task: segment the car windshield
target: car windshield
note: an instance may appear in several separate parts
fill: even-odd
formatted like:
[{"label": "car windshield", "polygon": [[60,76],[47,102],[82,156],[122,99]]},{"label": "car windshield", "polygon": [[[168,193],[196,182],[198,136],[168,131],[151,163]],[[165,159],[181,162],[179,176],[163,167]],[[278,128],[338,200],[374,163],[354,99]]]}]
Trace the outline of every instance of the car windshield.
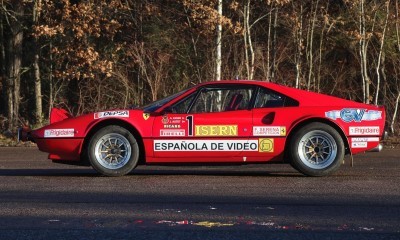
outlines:
[{"label": "car windshield", "polygon": [[177,97],[181,96],[183,94],[189,90],[188,88],[177,93],[167,97],[160,100],[158,100],[142,107],[140,108],[145,112],[153,112],[155,111]]}]

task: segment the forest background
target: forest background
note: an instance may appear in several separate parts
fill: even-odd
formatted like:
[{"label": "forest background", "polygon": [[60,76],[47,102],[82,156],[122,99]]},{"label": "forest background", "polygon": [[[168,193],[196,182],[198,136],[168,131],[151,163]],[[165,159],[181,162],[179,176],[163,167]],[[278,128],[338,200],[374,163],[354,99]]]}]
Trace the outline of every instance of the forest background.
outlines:
[{"label": "forest background", "polygon": [[400,125],[397,120],[400,94],[400,31],[399,0],[310,0],[304,1],[284,0],[109,0],[0,0],[0,132],[14,133],[17,127],[25,124],[37,128],[47,123],[51,107],[63,107],[75,115],[112,108],[123,108],[132,105],[142,105],[170,94],[197,83],[213,80],[241,78],[264,80],[294,87],[328,94],[356,101],[386,106],[387,125],[392,135],[399,136]]}]

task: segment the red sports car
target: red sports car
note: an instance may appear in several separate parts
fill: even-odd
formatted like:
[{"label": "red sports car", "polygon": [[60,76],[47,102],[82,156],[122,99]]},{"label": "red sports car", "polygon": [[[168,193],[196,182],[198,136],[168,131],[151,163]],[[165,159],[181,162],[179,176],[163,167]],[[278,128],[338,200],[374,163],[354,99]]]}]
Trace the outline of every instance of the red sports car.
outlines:
[{"label": "red sports car", "polygon": [[379,151],[383,148],[380,142],[384,137],[385,117],[385,108],[356,102],[261,81],[220,81],[203,83],[138,109],[127,109],[104,111],[73,117],[61,109],[53,109],[50,118],[50,125],[35,130],[19,129],[19,140],[30,140],[36,143],[41,151],[49,152],[49,158],[55,162],[74,164],[90,163],[92,167],[100,173],[109,176],[121,176],[129,173],[139,164],[189,164],[193,163],[212,164],[239,164],[276,162],[289,163],[300,172],[309,176],[324,176],[332,173],[340,167],[345,154],[354,154],[367,151]]}]

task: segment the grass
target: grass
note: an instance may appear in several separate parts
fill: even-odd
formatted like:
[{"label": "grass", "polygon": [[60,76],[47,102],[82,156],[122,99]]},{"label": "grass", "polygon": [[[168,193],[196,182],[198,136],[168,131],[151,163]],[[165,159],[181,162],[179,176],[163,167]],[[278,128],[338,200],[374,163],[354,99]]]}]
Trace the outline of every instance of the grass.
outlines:
[{"label": "grass", "polygon": [[35,143],[29,142],[18,142],[17,137],[9,137],[5,136],[2,134],[0,134],[0,147],[35,147],[36,145]]}]

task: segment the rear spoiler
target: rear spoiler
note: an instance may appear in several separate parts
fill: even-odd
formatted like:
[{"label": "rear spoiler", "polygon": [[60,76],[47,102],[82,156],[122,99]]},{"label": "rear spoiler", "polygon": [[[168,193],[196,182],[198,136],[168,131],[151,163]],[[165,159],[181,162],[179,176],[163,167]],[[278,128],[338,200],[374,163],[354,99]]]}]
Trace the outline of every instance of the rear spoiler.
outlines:
[{"label": "rear spoiler", "polygon": [[73,116],[66,111],[67,110],[56,108],[52,108],[50,114],[50,124],[58,122],[68,118],[70,118]]},{"label": "rear spoiler", "polygon": [[[70,114],[65,110],[64,109],[52,108],[50,114],[50,124],[58,122],[68,118],[70,118],[73,116]],[[30,136],[32,131],[29,126],[24,126],[17,129],[19,130],[17,132],[18,136],[18,142],[21,141],[25,142],[26,141],[30,141],[35,142],[34,138]]]}]

